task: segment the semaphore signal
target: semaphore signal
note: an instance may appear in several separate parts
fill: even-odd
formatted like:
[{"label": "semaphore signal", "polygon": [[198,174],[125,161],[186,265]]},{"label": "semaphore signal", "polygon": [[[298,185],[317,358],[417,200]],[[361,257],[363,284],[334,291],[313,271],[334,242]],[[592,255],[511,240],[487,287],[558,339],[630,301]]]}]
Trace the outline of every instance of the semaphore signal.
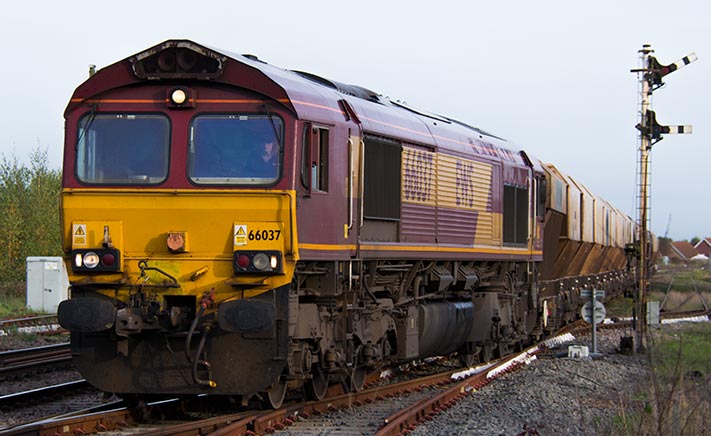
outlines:
[{"label": "semaphore signal", "polygon": [[663,139],[662,134],[686,134],[692,132],[692,125],[660,125],[656,119],[656,113],[650,109],[650,98],[653,92],[664,85],[663,77],[697,60],[696,54],[692,53],[669,65],[663,65],[651,54],[655,52],[650,45],[646,44],[639,50],[642,68],[630,70],[638,74],[641,86],[640,99],[640,121],[635,127],[640,132],[639,187],[638,206],[639,222],[636,248],[632,251],[638,255],[638,287],[635,304],[634,323],[637,339],[637,348],[640,352],[644,351],[647,339],[647,304],[648,282],[651,259],[651,249],[649,227],[650,206],[649,171],[649,156],[653,145]]},{"label": "semaphore signal", "polygon": [[651,110],[647,110],[646,115],[646,122],[644,125],[641,123],[634,126],[640,131],[642,135],[647,137],[650,141],[649,147],[650,147],[662,139],[662,134],[692,134],[692,125],[660,125],[656,119],[656,113]]},{"label": "semaphore signal", "polygon": [[654,90],[664,85],[661,78],[697,60],[696,54],[692,52],[692,53],[669,65],[661,65],[654,56],[649,56],[646,73],[647,77],[646,79],[652,84]]}]

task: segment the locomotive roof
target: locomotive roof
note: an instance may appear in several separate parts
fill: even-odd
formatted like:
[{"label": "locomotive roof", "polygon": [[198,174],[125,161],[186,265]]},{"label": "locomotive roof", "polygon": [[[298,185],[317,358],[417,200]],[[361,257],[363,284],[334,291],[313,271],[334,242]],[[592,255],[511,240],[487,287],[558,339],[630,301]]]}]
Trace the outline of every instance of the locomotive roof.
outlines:
[{"label": "locomotive roof", "polygon": [[[252,55],[242,55],[223,50],[200,45],[188,40],[168,40],[164,42],[102,69],[77,88],[67,110],[110,89],[146,80],[200,79],[246,88],[269,97],[285,106],[300,118],[318,122],[342,122],[345,116],[344,101],[352,108],[366,133],[397,138],[413,143],[431,145],[468,154],[473,151],[486,157],[523,164],[523,160],[519,153],[509,150],[514,144],[480,129],[451,118],[415,109],[402,102],[393,101],[381,94],[360,86],[341,83],[306,72],[283,69],[264,62]],[[144,65],[167,50],[190,50],[192,55],[205,59],[203,65],[216,65],[217,70],[179,71],[170,74],[148,68]]]}]

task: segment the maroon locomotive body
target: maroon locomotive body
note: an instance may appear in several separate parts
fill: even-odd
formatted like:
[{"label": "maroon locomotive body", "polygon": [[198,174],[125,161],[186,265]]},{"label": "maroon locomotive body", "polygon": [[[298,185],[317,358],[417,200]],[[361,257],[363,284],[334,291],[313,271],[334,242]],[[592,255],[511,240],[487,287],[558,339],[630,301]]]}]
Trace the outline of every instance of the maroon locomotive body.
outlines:
[{"label": "maroon locomotive body", "polygon": [[73,295],[59,307],[60,323],[71,331],[74,361],[86,378],[100,388],[126,396],[211,393],[249,398],[255,395],[278,408],[287,389],[303,388],[310,397],[321,398],[333,380],[359,390],[368,370],[431,356],[457,353],[466,366],[518,347],[573,317],[577,291],[584,286],[607,286],[607,274],[616,273],[615,290],[626,287],[624,244],[633,238],[631,220],[609,206],[599,215],[620,225],[596,240],[595,213],[591,215],[592,236],[575,234],[582,221],[577,211],[588,202],[568,179],[503,139],[450,118],[420,111],[361,87],[334,82],[308,73],[280,69],[254,58],[211,49],[186,40],[169,40],[98,71],[76,90],[66,111],[66,138],[62,200],[63,242]]}]

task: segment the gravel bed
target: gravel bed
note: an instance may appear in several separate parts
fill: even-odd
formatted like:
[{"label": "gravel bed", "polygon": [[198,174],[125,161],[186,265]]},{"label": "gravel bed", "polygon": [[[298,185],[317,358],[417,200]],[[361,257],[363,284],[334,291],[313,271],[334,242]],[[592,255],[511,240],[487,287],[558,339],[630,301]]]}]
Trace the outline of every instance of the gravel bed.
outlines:
[{"label": "gravel bed", "polygon": [[[620,404],[628,403],[644,382],[646,375],[643,357],[617,353],[621,337],[632,335],[631,331],[605,330],[597,333],[599,355],[592,358],[567,358],[568,345],[585,345],[592,349],[590,334],[578,334],[575,341],[567,343],[555,352],[546,353],[526,368],[503,376],[491,384],[459,401],[453,408],[443,412],[432,421],[421,425],[414,430],[413,435],[502,435],[511,436],[523,434],[534,435],[589,435],[614,434],[615,417],[620,413]],[[382,419],[393,411],[378,410],[378,406],[372,405],[343,410],[304,420],[290,429],[276,433],[282,435],[300,434],[319,435],[368,435],[376,432]],[[403,404],[413,401],[402,398]]]},{"label": "gravel bed", "polygon": [[23,334],[11,335],[0,335],[0,351],[5,351],[36,347],[49,345],[66,342],[69,342],[69,334],[35,334],[29,335]]},{"label": "gravel bed", "polygon": [[[644,357],[635,355],[622,355],[617,352],[621,336],[629,336],[629,331],[598,331],[598,351],[601,357],[585,358],[551,357],[538,359],[526,368],[503,376],[493,383],[466,397],[431,421],[416,428],[413,435],[559,435],[598,435],[615,433],[615,418],[621,411],[620,405],[628,403],[645,381],[646,374]],[[573,342],[560,347],[561,354],[572,344],[591,346],[590,336],[580,336]]]},{"label": "gravel bed", "polygon": [[[628,402],[645,380],[644,357],[618,354],[617,350],[622,336],[633,335],[630,331],[604,330],[597,334],[599,356],[593,358],[567,358],[567,345],[587,345],[592,349],[589,334],[579,334],[575,341],[567,343],[555,352],[545,353],[526,368],[505,375],[489,385],[459,401],[453,408],[443,412],[432,421],[418,427],[412,434],[428,435],[589,435],[614,434],[614,418],[620,411],[620,404]],[[376,432],[383,418],[406,404],[411,404],[415,399],[398,398],[399,405],[385,404],[356,407],[326,414],[316,418],[299,419],[300,423],[276,433],[283,436],[301,434],[325,436],[370,435]]]}]

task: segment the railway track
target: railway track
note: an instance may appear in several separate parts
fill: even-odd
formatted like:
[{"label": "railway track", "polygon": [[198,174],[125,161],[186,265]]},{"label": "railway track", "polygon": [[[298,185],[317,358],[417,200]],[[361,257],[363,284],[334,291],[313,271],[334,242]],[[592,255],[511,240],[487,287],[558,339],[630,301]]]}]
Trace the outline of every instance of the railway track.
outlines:
[{"label": "railway track", "polygon": [[71,361],[70,343],[60,343],[51,345],[13,350],[0,352],[0,377],[6,377],[16,374],[22,374],[34,369],[55,365],[66,364]]},{"label": "railway track", "polygon": [[[461,368],[410,380],[376,386],[377,382],[373,379],[362,392],[337,394],[322,401],[290,403],[276,411],[248,411],[225,415],[192,422],[182,422],[177,425],[162,425],[156,430],[150,420],[142,424],[135,421],[131,412],[127,409],[96,415],[47,420],[34,424],[0,431],[0,436],[54,434],[61,435],[94,433],[98,431],[121,429],[125,432],[146,435],[192,434],[196,435],[211,434],[215,436],[242,434],[264,434],[282,430],[289,425],[309,425],[308,418],[321,416],[356,407],[363,408],[374,407],[379,410],[366,413],[382,416],[377,424],[395,419],[403,408],[413,405],[450,390]],[[179,402],[162,402],[148,406],[146,416],[158,415],[169,416],[173,413],[166,405]],[[495,363],[485,365],[473,372],[492,371],[497,365],[506,364],[507,358]],[[375,432],[378,428],[366,423],[363,431],[371,430]]]},{"label": "railway track", "polygon": [[[288,434],[316,434],[336,422],[347,429],[349,433],[389,435],[406,433],[422,422],[433,419],[458,401],[489,383],[499,376],[515,370],[534,359],[548,344],[543,343],[464,374],[459,370],[451,370],[421,378],[378,386],[372,379],[361,392],[333,395],[322,401],[312,402],[292,402],[275,411],[248,410],[236,413],[228,413],[204,419],[187,419],[183,416],[178,424],[165,422],[167,417],[175,417],[175,411],[184,410],[185,405],[176,400],[149,405],[145,416],[150,417],[144,422],[137,422],[127,408],[104,413],[49,420],[12,429],[0,430],[0,436],[55,434],[59,436],[92,433],[109,430],[121,430],[122,434],[133,434],[145,436],[192,435],[209,435],[213,436],[279,433]],[[589,328],[575,322],[559,333],[565,335],[572,331]],[[664,315],[670,317],[709,315],[707,311]],[[615,326],[628,327],[623,321]],[[156,416],[162,416],[160,420],[154,421]],[[351,418],[359,415],[365,419]]]},{"label": "railway track", "polygon": [[46,416],[69,410],[84,408],[96,402],[103,394],[88,384],[74,369],[71,360],[70,348],[68,342],[50,345],[0,352],[0,379],[3,385],[0,391],[0,425],[19,422],[38,416]]}]

